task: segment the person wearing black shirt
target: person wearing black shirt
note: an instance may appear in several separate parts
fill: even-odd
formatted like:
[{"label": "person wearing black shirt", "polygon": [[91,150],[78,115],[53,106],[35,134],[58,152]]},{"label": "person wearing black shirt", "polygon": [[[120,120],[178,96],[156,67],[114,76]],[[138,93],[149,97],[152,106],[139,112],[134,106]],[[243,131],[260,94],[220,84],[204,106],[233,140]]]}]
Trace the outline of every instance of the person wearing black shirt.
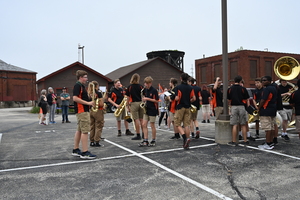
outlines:
[{"label": "person wearing black shirt", "polygon": [[[292,121],[292,108],[289,104],[289,103],[284,101],[282,104],[283,104],[283,109],[279,111],[279,113],[282,118],[282,131],[281,136],[284,140],[285,141],[289,141],[289,138],[287,133],[288,121]],[[286,80],[284,80],[280,79],[280,81],[279,90],[282,98],[284,99],[288,99],[291,94],[290,90],[294,89],[293,88],[291,85],[290,86]]]},{"label": "person wearing black shirt", "polygon": [[231,113],[230,120],[230,125],[233,125],[232,130],[232,141],[227,144],[233,146],[237,145],[237,143],[238,125],[242,126],[241,127],[243,137],[244,141],[243,140],[242,144],[247,145],[250,143],[247,141],[247,113],[245,107],[245,106],[249,106],[249,95],[246,89],[240,85],[242,81],[242,77],[238,75],[234,79],[234,84],[228,89],[227,94],[228,104],[230,108],[231,106],[230,113]]},{"label": "person wearing black shirt", "polygon": [[[261,81],[261,78],[256,78],[255,80],[255,84],[256,88],[253,93],[253,105],[256,109],[257,111],[258,109],[258,105],[256,105],[260,102],[263,89]],[[256,138],[260,137],[259,136],[259,115],[255,115],[257,116],[254,116],[253,120],[256,124],[255,129],[256,127]]]},{"label": "person wearing black shirt", "polygon": [[[158,114],[158,105],[159,99],[157,90],[153,87],[152,86],[153,79],[149,76],[144,79],[144,85],[145,87],[144,92],[144,96],[142,100],[144,102],[146,102],[146,113],[144,113],[142,127],[143,127],[144,139],[139,145],[140,147],[147,146],[155,146],[156,144],[156,129],[155,125],[156,117]],[[148,139],[148,123],[150,120],[150,125],[152,132],[152,140],[149,144]]]},{"label": "person wearing black shirt", "polygon": [[[77,70],[76,74],[77,80],[78,80],[74,86],[73,90],[73,94],[74,108],[76,114],[77,120],[77,131],[75,132],[74,141],[74,148],[72,154],[74,156],[78,156],[83,159],[95,159],[97,155],[94,155],[88,151],[88,133],[90,130],[90,120],[89,107],[91,106],[95,106],[93,101],[90,101],[86,90],[84,84],[86,84],[88,79],[87,74],[88,74],[86,71],[82,70]],[[79,144],[81,140],[82,146],[82,153],[79,148]]]},{"label": "person wearing black shirt", "polygon": [[[114,107],[119,108],[120,106],[120,104],[123,100],[125,95],[125,91],[122,89],[120,80],[118,79],[117,78],[114,82],[114,87],[112,88],[110,93],[108,97],[108,100]],[[129,130],[129,126],[128,123],[125,119],[126,114],[126,110],[124,108],[122,112],[118,117],[116,117],[118,132],[118,136],[120,136],[122,135],[121,130],[121,120],[124,120],[124,125],[126,129],[125,135],[135,135]]]},{"label": "person wearing black shirt", "polygon": [[142,138],[140,134],[140,128],[142,129],[141,125],[142,125],[143,116],[144,112],[140,105],[142,102],[142,95],[141,95],[143,87],[140,83],[139,85],[140,78],[139,74],[135,73],[136,74],[133,74],[130,81],[130,85],[127,87],[126,94],[128,96],[127,101],[128,110],[131,114],[132,119],[134,120],[134,124],[136,133],[136,137],[133,137],[132,140],[141,140]]},{"label": "person wearing black shirt", "polygon": [[275,125],[276,121],[275,121],[277,110],[277,89],[271,84],[272,80],[273,79],[269,76],[263,76],[261,80],[264,87],[262,94],[261,100],[259,104],[259,112],[260,116],[261,128],[265,131],[266,135],[266,142],[263,144],[258,146],[258,148],[263,149],[267,149],[269,150],[274,148],[273,140],[275,135]]},{"label": "person wearing black shirt", "polygon": [[[296,126],[296,130],[298,133],[300,139],[300,91],[299,89],[295,91],[290,95],[290,99],[289,102],[291,106],[295,108],[295,118]],[[300,79],[298,79],[297,84],[298,88],[300,88]]]},{"label": "person wearing black shirt", "polygon": [[[193,88],[187,83],[189,76],[187,73],[182,73],[180,79],[181,77],[181,84],[175,87],[173,91],[175,92],[175,101],[177,102],[175,114],[174,119],[174,123],[176,127],[177,127],[179,132],[182,136],[183,140],[183,147],[186,151],[187,150],[189,149],[190,139],[190,127],[189,129],[190,121],[190,114],[191,102],[195,101],[196,98],[194,92]],[[182,122],[184,127],[183,129],[182,127]]]},{"label": "person wearing black shirt", "polygon": [[[200,104],[201,92],[201,88],[195,85],[196,80],[194,78],[190,77],[189,76],[188,82],[192,87],[193,88],[196,99],[195,101],[190,104],[194,105],[196,108],[196,112],[192,113],[191,111],[190,116],[191,121],[190,126],[192,138],[194,138],[198,139],[200,136],[199,126],[197,118],[198,114],[198,110],[200,109]],[[196,138],[194,135],[194,127],[196,127]]]},{"label": "person wearing black shirt", "polygon": [[203,85],[202,88],[201,92],[201,96],[200,101],[202,105],[202,110],[203,118],[202,123],[210,123],[210,116],[211,110],[210,105],[211,95],[209,91],[208,90],[206,85]]},{"label": "person wearing black shirt", "polygon": [[215,80],[214,86],[212,90],[212,94],[213,98],[212,100],[213,106],[213,111],[214,109],[216,119],[218,119],[221,113],[222,115],[223,111],[223,87],[221,87],[222,82],[219,76]]}]

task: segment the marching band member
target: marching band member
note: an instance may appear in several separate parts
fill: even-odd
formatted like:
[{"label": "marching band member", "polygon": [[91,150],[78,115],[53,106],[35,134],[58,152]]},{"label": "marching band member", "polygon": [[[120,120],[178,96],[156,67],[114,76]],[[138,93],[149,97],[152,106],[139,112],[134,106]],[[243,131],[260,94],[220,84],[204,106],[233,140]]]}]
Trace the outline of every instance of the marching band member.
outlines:
[{"label": "marching band member", "polygon": [[219,76],[215,80],[215,82],[212,90],[212,94],[214,98],[212,99],[213,103],[213,108],[215,112],[216,121],[219,118],[220,114],[224,113],[223,112],[223,88],[221,86],[222,82]]},{"label": "marching band member", "polygon": [[[201,92],[201,88],[195,85],[196,80],[194,78],[190,77],[189,76],[188,82],[188,84],[192,86],[196,99],[192,104],[193,105],[197,108],[196,112],[192,113],[191,111],[190,115],[191,119],[189,120],[191,121],[190,126],[192,138],[194,138],[198,139],[200,136],[199,126],[197,118],[198,114],[198,110],[200,109],[200,104]],[[194,124],[196,128],[196,136],[195,138],[194,131]]]},{"label": "marching band member", "polygon": [[[126,92],[122,89],[120,80],[118,79],[117,78],[114,82],[114,87],[112,88],[108,98],[108,100],[114,107],[118,108],[120,107],[120,103],[123,101],[125,93]],[[125,120],[124,119],[126,115],[126,111],[124,108],[123,110],[119,116],[117,117],[116,117],[118,132],[117,136],[121,136],[122,135],[121,130],[121,120],[124,120],[124,125],[126,129],[125,135],[135,135],[129,130],[129,126],[127,121]],[[127,103],[126,101],[125,103]]]},{"label": "marching band member", "polygon": [[143,118],[144,111],[143,110],[140,106],[140,105],[142,102],[142,97],[141,92],[143,88],[143,87],[140,83],[139,85],[140,78],[139,74],[135,73],[136,74],[133,74],[130,81],[130,85],[127,87],[126,94],[128,96],[127,101],[128,110],[130,111],[132,119],[134,120],[135,129],[136,133],[136,137],[133,137],[132,140],[141,140],[142,138],[140,134],[140,130]]},{"label": "marching band member", "polygon": [[96,105],[90,109],[90,146],[93,147],[99,147],[103,146],[100,142],[102,134],[102,132],[104,124],[104,100],[101,92],[98,91],[99,85],[97,81],[93,81],[89,83],[88,88],[88,94],[90,98],[94,101]]},{"label": "marching band member", "polygon": [[[261,78],[256,78],[255,80],[255,84],[256,88],[253,93],[253,101],[254,107],[255,107],[257,111],[258,109],[257,103],[258,104],[260,102],[262,94],[263,89],[262,85]],[[256,138],[259,138],[259,115],[255,115],[253,120],[256,124],[255,128],[256,130]]]},{"label": "marching band member", "polygon": [[[149,76],[144,79],[144,87],[145,85],[144,96],[142,100],[142,101],[146,103],[145,107],[146,111],[143,116],[143,122],[142,124],[144,136],[144,140],[139,145],[140,147],[147,146],[155,146],[156,142],[156,129],[155,125],[156,117],[158,114],[158,105],[159,99],[157,90],[153,87],[152,86],[153,79]],[[149,144],[148,139],[148,129],[147,127],[150,120],[150,124],[152,132],[152,140]]]},{"label": "marching band member", "polygon": [[166,99],[170,102],[169,105],[168,109],[169,111],[169,122],[173,124],[174,136],[169,139],[179,139],[180,137],[179,131],[177,127],[174,124],[174,116],[177,102],[175,100],[175,95],[174,91],[173,91],[175,87],[176,87],[178,82],[176,78],[170,78],[170,80],[169,85],[171,89],[169,91],[170,95],[166,97],[168,98]]},{"label": "marching band member", "polygon": [[[75,133],[74,140],[74,148],[72,154],[74,156],[78,156],[83,159],[95,159],[96,155],[91,154],[88,150],[88,133],[90,130],[90,121],[89,106],[95,106],[94,102],[89,100],[88,94],[85,88],[84,84],[86,84],[88,79],[87,74],[88,74],[86,71],[82,70],[77,70],[76,74],[77,80],[78,80],[74,86],[73,91],[74,110],[75,110],[77,121],[77,129]],[[79,144],[81,140],[82,146],[82,153],[79,148]]]},{"label": "marching band member", "polygon": [[[187,150],[189,149],[190,137],[190,127],[189,129],[190,121],[190,112],[191,102],[195,101],[196,98],[194,92],[193,88],[187,83],[189,76],[187,73],[182,73],[181,76],[181,84],[177,86],[174,88],[175,96],[175,101],[177,101],[176,109],[174,117],[174,121],[175,125],[178,129],[183,139],[183,147],[186,151]],[[183,123],[184,128],[183,129],[181,125]]]}]

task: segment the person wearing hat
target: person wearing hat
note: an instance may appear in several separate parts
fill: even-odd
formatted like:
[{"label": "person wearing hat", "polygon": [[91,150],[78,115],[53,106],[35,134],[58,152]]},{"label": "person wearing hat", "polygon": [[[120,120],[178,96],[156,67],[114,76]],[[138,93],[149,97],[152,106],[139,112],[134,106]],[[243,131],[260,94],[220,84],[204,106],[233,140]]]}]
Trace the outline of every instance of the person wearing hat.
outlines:
[{"label": "person wearing hat", "polygon": [[69,93],[66,92],[67,88],[65,87],[62,88],[63,94],[62,92],[60,96],[61,100],[62,104],[61,103],[62,115],[62,123],[66,122],[67,123],[71,123],[68,118],[69,103],[70,97]]}]

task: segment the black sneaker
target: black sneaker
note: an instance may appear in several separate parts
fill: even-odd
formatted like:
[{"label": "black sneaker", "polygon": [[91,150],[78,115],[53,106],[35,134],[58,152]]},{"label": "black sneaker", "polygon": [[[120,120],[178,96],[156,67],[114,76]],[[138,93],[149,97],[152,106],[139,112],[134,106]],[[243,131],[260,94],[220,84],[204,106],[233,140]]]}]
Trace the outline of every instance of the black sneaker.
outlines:
[{"label": "black sneaker", "polygon": [[286,142],[290,141],[290,137],[289,139],[288,135],[282,135],[281,137],[285,140],[283,141],[287,141]]},{"label": "black sneaker", "polygon": [[259,138],[259,134],[257,134],[255,135],[256,139]]},{"label": "black sneaker", "polygon": [[239,140],[242,140],[243,139],[241,135],[239,135]]},{"label": "black sneaker", "polygon": [[131,140],[141,140],[142,139],[140,135],[136,135],[138,136],[131,138]]},{"label": "black sneaker", "polygon": [[93,147],[95,146],[95,143],[94,142],[90,142],[90,146]]},{"label": "black sneaker", "polygon": [[227,145],[232,146],[237,146],[238,144],[234,142],[228,142]]},{"label": "black sneaker", "polygon": [[202,123],[206,123],[206,121],[204,120],[202,120]]},{"label": "black sneaker", "polygon": [[84,152],[82,152],[82,154],[80,156],[81,159],[95,159],[96,157],[96,155],[92,154],[88,151]]},{"label": "black sneaker", "polygon": [[95,147],[103,147],[105,145],[103,145],[98,142],[96,142],[95,145]]},{"label": "black sneaker", "polygon": [[75,149],[73,149],[72,155],[75,156],[79,157],[79,155],[80,157],[82,153],[81,152],[79,148]]},{"label": "black sneaker", "polygon": [[169,139],[180,139],[180,135],[179,134],[175,134],[174,136]]},{"label": "black sneaker", "polygon": [[249,141],[245,141],[247,142],[243,141],[238,144],[245,145],[243,146],[249,145]]},{"label": "black sneaker", "polygon": [[254,138],[250,135],[251,136],[246,138],[251,141],[255,141],[255,138]]},{"label": "black sneaker", "polygon": [[72,123],[70,121],[66,121],[66,123]]},{"label": "black sneaker", "polygon": [[152,140],[149,145],[149,146],[154,147],[156,145],[156,141]]},{"label": "black sneaker", "polygon": [[138,144],[139,147],[144,147],[149,146],[149,142],[148,141],[144,141]]},{"label": "black sneaker", "polygon": [[61,122],[64,123],[64,121]]},{"label": "black sneaker", "polygon": [[126,130],[126,133],[124,134],[129,135],[134,135],[130,130]]},{"label": "black sneaker", "polygon": [[195,138],[195,135],[193,131],[191,134],[192,138]]},{"label": "black sneaker", "polygon": [[207,123],[210,123],[210,120],[208,118]]}]

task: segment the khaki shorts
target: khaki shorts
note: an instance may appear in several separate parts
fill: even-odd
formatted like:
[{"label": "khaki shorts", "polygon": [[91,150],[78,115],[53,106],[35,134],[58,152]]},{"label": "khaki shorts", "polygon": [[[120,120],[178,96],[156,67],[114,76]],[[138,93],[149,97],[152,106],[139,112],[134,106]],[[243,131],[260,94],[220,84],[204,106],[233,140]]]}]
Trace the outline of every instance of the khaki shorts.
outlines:
[{"label": "khaki shorts", "polygon": [[126,114],[125,111],[125,107],[122,112],[123,113],[119,113],[121,114],[117,117],[116,118],[117,122],[118,121],[124,120]]},{"label": "khaki shorts", "polygon": [[195,111],[197,112],[193,113],[191,111],[190,116],[190,120],[197,120],[198,110]]},{"label": "khaki shorts", "polygon": [[90,113],[88,112],[84,112],[82,113],[78,113],[76,114],[77,122],[77,131],[81,132],[82,133],[86,133],[90,132]]},{"label": "khaki shorts", "polygon": [[156,116],[150,116],[146,114],[143,115],[143,120],[148,121],[150,121],[150,123],[155,123],[156,119]]},{"label": "khaki shorts", "polygon": [[135,119],[143,119],[144,112],[142,108],[141,109],[140,104],[143,102],[131,102],[130,105],[130,109],[132,118]]},{"label": "khaki shorts", "polygon": [[266,116],[260,116],[261,129],[267,131],[275,130],[275,126],[274,126],[276,123],[276,117]]},{"label": "khaki shorts", "polygon": [[240,106],[232,106],[231,108],[230,125],[235,125],[239,124],[241,125],[245,125],[248,119],[248,115],[246,111],[244,106],[242,105]]},{"label": "khaki shorts", "polygon": [[174,113],[170,112],[169,113],[170,122],[174,121]]},{"label": "khaki shorts", "polygon": [[210,105],[211,104],[203,104],[202,107],[202,113],[210,113],[211,112]]},{"label": "khaki shorts", "polygon": [[184,127],[186,127],[190,125],[190,108],[181,108],[180,110],[176,110],[175,112],[174,119],[174,125],[177,126],[181,126],[182,122],[183,122]]},{"label": "khaki shorts", "polygon": [[216,107],[215,109],[214,107],[215,115],[216,119],[218,119],[221,113],[222,115],[223,111],[223,107]]},{"label": "khaki shorts", "polygon": [[283,120],[287,120],[291,121],[293,110],[294,109],[286,109],[284,108],[283,110],[279,110],[278,112],[280,115],[282,119]]}]

